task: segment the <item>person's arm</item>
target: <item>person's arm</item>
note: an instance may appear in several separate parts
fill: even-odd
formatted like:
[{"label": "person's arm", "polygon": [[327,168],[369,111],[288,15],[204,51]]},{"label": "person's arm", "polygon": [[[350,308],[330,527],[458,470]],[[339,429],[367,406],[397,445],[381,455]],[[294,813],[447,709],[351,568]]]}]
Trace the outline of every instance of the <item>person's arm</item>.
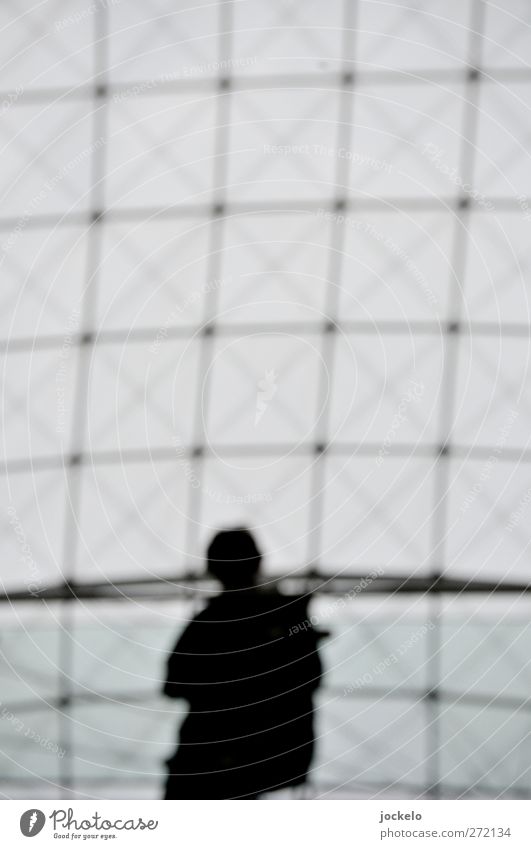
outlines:
[{"label": "person's arm", "polygon": [[302,685],[312,691],[316,690],[320,685],[323,673],[318,647],[319,640],[328,635],[327,631],[316,630],[310,620],[308,610],[309,596],[300,598],[297,604],[292,606],[290,625],[284,651],[287,647],[297,661],[296,666],[292,673]]},{"label": "person's arm", "polygon": [[318,635],[313,628],[309,628],[299,639],[298,648],[298,654],[300,658],[300,672],[304,682],[310,690],[314,691],[319,687],[322,679],[323,671],[318,648]]},{"label": "person's arm", "polygon": [[197,639],[198,635],[196,622],[192,622],[187,627],[177,642],[174,648],[168,657],[166,679],[163,689],[163,694],[171,698],[178,698],[189,699],[194,683],[197,679],[199,658],[193,654],[198,651]]}]

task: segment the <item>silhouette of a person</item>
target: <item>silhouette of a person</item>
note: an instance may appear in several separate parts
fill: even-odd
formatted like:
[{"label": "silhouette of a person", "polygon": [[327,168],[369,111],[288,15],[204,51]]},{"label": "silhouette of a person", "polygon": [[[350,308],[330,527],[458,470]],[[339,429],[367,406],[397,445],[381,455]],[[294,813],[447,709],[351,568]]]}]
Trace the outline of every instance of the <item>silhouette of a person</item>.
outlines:
[{"label": "silhouette of a person", "polygon": [[255,798],[266,792],[304,783],[312,757],[314,742],[312,696],[321,679],[321,665],[317,649],[317,635],[307,618],[307,598],[282,595],[256,586],[261,557],[250,531],[241,528],[218,532],[208,548],[208,571],[223,584],[224,589],[185,629],[169,658],[164,692],[168,697],[187,699],[190,709],[181,727],[178,748],[168,764],[165,799],[208,799]]}]

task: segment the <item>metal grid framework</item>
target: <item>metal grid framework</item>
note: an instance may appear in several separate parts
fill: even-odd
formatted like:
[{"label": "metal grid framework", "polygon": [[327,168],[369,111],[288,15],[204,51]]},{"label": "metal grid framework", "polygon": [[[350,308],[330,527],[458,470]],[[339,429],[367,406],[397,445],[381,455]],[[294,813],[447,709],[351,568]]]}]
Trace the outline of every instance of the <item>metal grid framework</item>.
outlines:
[{"label": "metal grid framework", "polygon": [[[158,698],[150,664],[159,663],[177,618],[184,621],[209,587],[202,577],[202,553],[211,529],[239,519],[254,526],[268,555],[266,578],[316,592],[316,612],[333,630],[322,732],[346,757],[325,748],[314,782],[316,795],[526,795],[530,775],[524,759],[508,769],[507,752],[521,752],[528,735],[527,566],[529,310],[527,293],[528,227],[529,7],[473,1],[429,5],[370,2],[224,2],[168,11],[166,3],[152,2],[141,12],[115,0],[90,5],[49,3],[14,16],[4,31],[12,56],[2,105],[5,121],[2,228],[5,293],[3,340],[5,531],[3,676],[21,694],[8,706],[15,719],[4,723],[5,795],[152,795],[161,776],[142,766],[142,752],[170,746],[174,719]],[[16,722],[59,746],[34,767]],[[403,716],[405,770],[386,753],[397,712]],[[129,710],[132,730],[114,761],[102,751]],[[378,664],[420,632],[395,673],[380,674]],[[477,680],[470,677],[478,634],[491,661]],[[461,676],[452,677],[457,632],[470,647]],[[124,654],[136,644],[142,687]],[[100,680],[103,659],[125,685]],[[469,725],[474,729],[466,758],[457,754]],[[500,679],[503,657],[515,665],[513,677]],[[135,760],[131,739],[143,741]],[[112,720],[97,715],[101,701]],[[366,675],[363,691],[351,683]]]}]

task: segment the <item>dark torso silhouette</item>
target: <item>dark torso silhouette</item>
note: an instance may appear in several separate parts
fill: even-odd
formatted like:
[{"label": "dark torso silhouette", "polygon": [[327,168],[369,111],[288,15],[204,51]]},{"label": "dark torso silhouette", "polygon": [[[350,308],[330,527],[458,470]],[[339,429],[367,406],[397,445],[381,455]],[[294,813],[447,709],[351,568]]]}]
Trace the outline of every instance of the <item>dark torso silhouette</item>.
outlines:
[{"label": "dark torso silhouette", "polygon": [[180,729],[179,747],[168,763],[169,773],[166,789],[166,799],[252,798],[268,791],[305,782],[312,755],[314,739],[312,694],[319,683],[321,671],[316,634],[307,619],[307,599],[252,590],[224,593],[214,599],[187,627],[169,658],[167,680],[164,691],[167,696],[186,699],[191,708]]}]

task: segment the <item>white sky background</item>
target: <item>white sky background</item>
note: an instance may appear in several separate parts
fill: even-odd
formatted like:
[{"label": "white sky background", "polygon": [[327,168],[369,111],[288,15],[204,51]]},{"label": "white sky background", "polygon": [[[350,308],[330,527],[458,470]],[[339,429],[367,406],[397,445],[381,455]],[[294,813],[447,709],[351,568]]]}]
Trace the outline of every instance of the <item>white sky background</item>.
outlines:
[{"label": "white sky background", "polygon": [[[531,505],[529,344],[531,12],[528,2],[301,2],[246,0],[229,3],[50,2],[1,4],[0,335],[2,342],[2,523],[0,574],[5,591],[62,583],[169,577],[203,569],[204,546],[215,527],[242,522],[256,529],[270,575],[301,574],[311,565],[327,575],[383,568],[386,576],[429,575],[528,583]],[[3,607],[2,704],[27,702],[24,722],[53,741],[69,736],[75,756],[63,760],[28,743],[9,721],[0,724],[5,794],[53,795],[67,765],[79,794],[95,794],[91,780],[105,773],[110,795],[157,794],[161,753],[173,740],[174,718],[156,694],[164,652],[187,609],[177,603],[107,604],[81,604],[66,626],[77,644],[75,694],[91,689],[105,698],[77,701],[66,719],[37,701],[58,697],[64,622],[58,605]],[[429,752],[431,708],[415,699],[429,686],[428,641],[373,684],[393,695],[333,699],[435,613],[409,599],[364,601],[327,617],[334,636],[325,648],[331,673],[322,695],[320,769],[315,782],[323,793],[414,793],[431,782],[435,763]],[[439,683],[453,697],[469,688],[487,700],[502,693],[510,700],[484,710],[471,703],[442,703],[439,775],[448,795],[529,792],[528,760],[504,757],[513,748],[524,753],[528,716],[517,702],[529,694],[527,603],[511,597],[448,600]],[[143,693],[152,707],[129,706],[131,736],[157,741],[149,769],[116,734],[124,708],[111,705],[106,679],[123,697]],[[468,657],[456,672],[455,628]],[[389,753],[397,733],[404,739],[404,752]]]}]

